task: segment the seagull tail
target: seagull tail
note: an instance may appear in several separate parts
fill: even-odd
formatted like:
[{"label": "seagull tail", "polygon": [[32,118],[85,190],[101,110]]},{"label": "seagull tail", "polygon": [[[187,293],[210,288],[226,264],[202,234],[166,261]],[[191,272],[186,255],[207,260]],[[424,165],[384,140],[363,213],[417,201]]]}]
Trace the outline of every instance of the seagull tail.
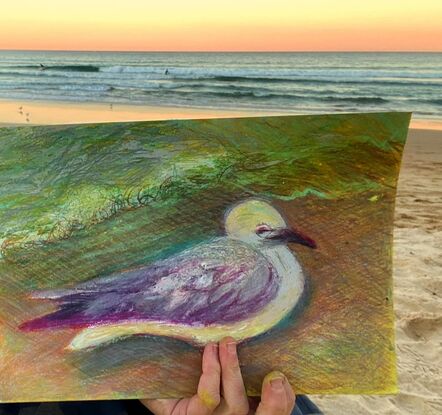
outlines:
[{"label": "seagull tail", "polygon": [[22,331],[35,331],[49,329],[62,329],[83,328],[87,326],[87,322],[76,318],[75,315],[71,315],[65,311],[67,309],[61,309],[54,312],[26,321],[19,325],[19,329]]},{"label": "seagull tail", "polygon": [[[60,304],[63,299],[54,299],[52,296],[50,299],[58,302],[59,308],[52,312],[36,318],[23,322],[19,327],[20,330],[25,331],[34,331],[48,329],[70,329],[74,328],[76,329],[85,328],[93,322],[90,317],[85,318],[82,314],[83,305],[78,302],[74,303]],[[46,298],[50,297],[43,297]]]}]

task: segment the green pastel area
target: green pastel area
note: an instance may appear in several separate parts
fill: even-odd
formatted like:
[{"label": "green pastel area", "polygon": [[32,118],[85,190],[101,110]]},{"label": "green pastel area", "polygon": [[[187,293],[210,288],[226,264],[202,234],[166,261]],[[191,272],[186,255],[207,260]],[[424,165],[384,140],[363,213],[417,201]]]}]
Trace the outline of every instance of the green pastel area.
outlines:
[{"label": "green pastel area", "polygon": [[1,248],[0,273],[20,279],[27,289],[61,285],[142,263],[170,253],[222,231],[222,213],[231,203],[244,197],[257,196],[273,199],[290,200],[306,196],[333,199],[370,191],[371,202],[376,202],[384,190],[395,187],[402,149],[406,138],[410,113],[373,113],[312,116],[296,116],[198,120],[186,120],[4,128],[0,129],[0,242]]}]

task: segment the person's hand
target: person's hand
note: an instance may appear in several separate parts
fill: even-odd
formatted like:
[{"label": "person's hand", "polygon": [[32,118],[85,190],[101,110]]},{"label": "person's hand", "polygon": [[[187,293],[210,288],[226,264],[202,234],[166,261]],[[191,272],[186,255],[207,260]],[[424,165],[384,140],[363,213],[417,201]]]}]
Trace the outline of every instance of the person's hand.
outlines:
[{"label": "person's hand", "polygon": [[262,387],[261,400],[257,406],[247,397],[241,373],[234,338],[225,338],[219,344],[209,343],[204,349],[202,361],[202,374],[199,381],[197,392],[192,398],[172,399],[140,400],[148,409],[156,415],[247,415],[251,414],[262,415],[290,415],[295,403],[295,396],[292,389],[284,375],[279,372],[271,372],[265,377]]}]

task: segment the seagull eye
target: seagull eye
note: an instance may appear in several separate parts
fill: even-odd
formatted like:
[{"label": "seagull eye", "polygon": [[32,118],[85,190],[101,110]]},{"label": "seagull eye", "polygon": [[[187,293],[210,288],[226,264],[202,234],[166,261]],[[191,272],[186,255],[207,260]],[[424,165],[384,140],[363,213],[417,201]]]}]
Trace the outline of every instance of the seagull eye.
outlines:
[{"label": "seagull eye", "polygon": [[261,236],[267,233],[272,231],[272,228],[266,224],[261,224],[257,226],[255,230],[256,234]]}]

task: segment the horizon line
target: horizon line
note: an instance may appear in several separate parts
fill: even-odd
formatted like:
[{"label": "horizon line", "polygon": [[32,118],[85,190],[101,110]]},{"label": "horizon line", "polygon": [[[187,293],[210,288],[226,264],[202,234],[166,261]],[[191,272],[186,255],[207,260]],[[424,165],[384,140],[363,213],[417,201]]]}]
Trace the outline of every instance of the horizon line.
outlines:
[{"label": "horizon line", "polygon": [[108,53],[183,53],[442,53],[442,50],[378,50],[380,51],[374,50],[103,50],[71,49],[20,49],[0,48],[1,52],[5,51],[14,52],[91,52],[95,53],[99,52]]}]

